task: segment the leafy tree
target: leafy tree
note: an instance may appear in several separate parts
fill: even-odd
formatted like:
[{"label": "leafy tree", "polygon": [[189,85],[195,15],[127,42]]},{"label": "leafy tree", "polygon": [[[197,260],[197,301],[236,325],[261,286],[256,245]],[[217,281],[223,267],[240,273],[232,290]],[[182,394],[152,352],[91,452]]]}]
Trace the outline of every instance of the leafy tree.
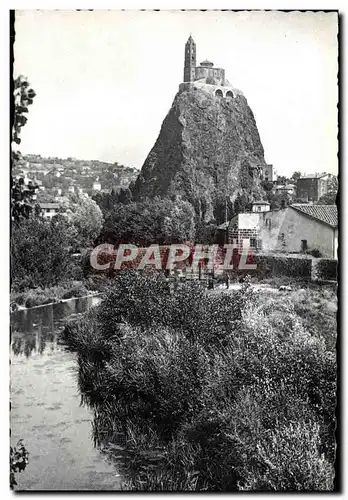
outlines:
[{"label": "leafy tree", "polygon": [[331,191],[322,196],[318,201],[318,204],[321,205],[335,205],[336,203],[337,196],[337,192],[335,192]]},{"label": "leafy tree", "polygon": [[[36,94],[29,84],[27,80],[24,76],[18,76],[14,82],[14,115],[12,131],[12,138],[14,143],[18,145],[21,143],[21,129],[27,122],[28,105],[31,105]],[[35,192],[38,187],[31,184],[26,185],[23,178],[16,179],[11,176],[11,216],[13,220],[18,221],[22,218],[28,218],[33,208],[35,201]],[[21,161],[21,153],[12,147],[12,167]]]},{"label": "leafy tree", "polygon": [[119,203],[127,204],[131,203],[132,199],[132,194],[129,188],[125,188],[127,189],[121,189],[118,195],[119,201]]},{"label": "leafy tree", "polygon": [[299,179],[302,175],[300,171],[295,171],[292,175],[290,180],[291,180],[295,182]]},{"label": "leafy tree", "polygon": [[20,291],[27,288],[46,287],[55,285],[65,277],[70,276],[71,264],[69,252],[70,240],[69,228],[64,217],[59,215],[48,221],[42,217],[32,215],[27,218],[13,224],[11,238],[11,270],[12,284],[13,288]]},{"label": "leafy tree", "polygon": [[152,199],[147,199],[137,202],[131,202],[127,204],[118,203],[114,208],[105,218],[105,222],[101,239],[109,239],[119,242],[128,242],[137,244],[146,245],[153,243],[168,244],[173,242],[192,241],[195,233],[194,215],[194,211],[192,207],[188,202],[182,201],[174,201],[168,198],[162,198],[156,197]]},{"label": "leafy tree", "polygon": [[36,94],[34,90],[30,88],[29,83],[25,76],[20,76],[15,79],[14,84],[14,112],[13,135],[13,140],[18,146],[21,142],[20,134],[21,136],[21,128],[25,125],[27,121],[27,117],[25,116],[28,112],[28,106],[33,104],[33,100]]},{"label": "leafy tree", "polygon": [[113,189],[112,188],[111,192],[98,192],[91,197],[95,201],[102,211],[104,215],[108,212],[112,211],[114,207],[119,201],[118,193]]},{"label": "leafy tree", "polygon": [[333,175],[331,175],[328,179],[328,191],[331,192],[331,191],[336,192],[338,191],[338,180],[337,176]]},{"label": "leafy tree", "polygon": [[80,249],[91,245],[98,236],[103,226],[104,218],[101,209],[94,200],[81,194],[75,193],[63,198],[61,211],[65,212],[66,220],[70,229],[70,238],[74,249]]},{"label": "leafy tree", "polygon": [[218,224],[222,224],[223,223],[227,220],[229,220],[233,217],[234,213],[234,205],[230,200],[229,198],[221,198],[216,200],[214,208],[214,216]]},{"label": "leafy tree", "polygon": [[205,223],[202,221],[196,221],[196,229],[195,240],[198,244],[202,244],[207,245],[216,243],[217,235],[217,226],[216,221],[212,221]]},{"label": "leafy tree", "polygon": [[262,188],[267,192],[271,191],[273,187],[273,183],[269,181],[263,181],[261,184]]},{"label": "leafy tree", "polygon": [[332,205],[336,204],[336,201],[338,189],[338,177],[333,175],[329,177],[328,182],[328,189],[327,193],[320,198],[318,202],[318,204],[328,205]]},{"label": "leafy tree", "polygon": [[246,195],[243,192],[242,194],[238,194],[234,202],[233,209],[234,215],[245,212],[246,211],[251,209],[251,204],[248,200]]},{"label": "leafy tree", "polygon": [[27,467],[29,454],[23,444],[23,440],[22,439],[17,442],[17,447],[10,447],[10,488],[13,489],[17,484],[15,477],[15,473],[22,472]]},{"label": "leafy tree", "polygon": [[271,210],[275,210],[283,208],[287,206],[293,202],[293,197],[288,193],[286,191],[278,193],[274,193],[271,191],[266,191],[266,199],[270,204],[270,208]]},{"label": "leafy tree", "polygon": [[118,192],[113,189],[109,192],[105,192],[97,193],[92,197],[96,202],[101,209],[104,215],[105,216],[114,209],[117,204],[127,204],[131,203],[132,199],[132,192],[130,188],[122,189]]},{"label": "leafy tree", "polygon": [[286,184],[290,182],[290,178],[289,180],[286,176],[278,176],[277,179],[277,184],[280,185]]}]

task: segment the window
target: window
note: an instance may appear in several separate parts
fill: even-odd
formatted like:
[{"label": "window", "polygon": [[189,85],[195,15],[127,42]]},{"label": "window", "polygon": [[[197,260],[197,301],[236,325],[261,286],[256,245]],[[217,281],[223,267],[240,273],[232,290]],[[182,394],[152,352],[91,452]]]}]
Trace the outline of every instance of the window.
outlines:
[{"label": "window", "polygon": [[223,94],[221,90],[219,88],[217,91],[216,89],[215,96],[219,97],[223,97]]},{"label": "window", "polygon": [[307,240],[301,240],[301,252],[306,252],[308,247],[307,244]]},{"label": "window", "polygon": [[255,248],[256,246],[256,238],[250,238],[250,247],[251,247]]},{"label": "window", "polygon": [[259,212],[261,211],[261,207],[259,205],[257,208],[258,213]]}]

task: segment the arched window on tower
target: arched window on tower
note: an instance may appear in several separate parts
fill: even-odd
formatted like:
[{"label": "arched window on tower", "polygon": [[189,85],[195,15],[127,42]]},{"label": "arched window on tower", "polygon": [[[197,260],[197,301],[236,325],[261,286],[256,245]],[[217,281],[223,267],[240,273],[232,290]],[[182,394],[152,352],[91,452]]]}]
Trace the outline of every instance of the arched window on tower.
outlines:
[{"label": "arched window on tower", "polygon": [[223,97],[223,93],[220,89],[216,90],[215,95],[215,96],[219,97]]},{"label": "arched window on tower", "polygon": [[231,91],[227,91],[226,96],[226,98],[234,98],[233,92]]}]

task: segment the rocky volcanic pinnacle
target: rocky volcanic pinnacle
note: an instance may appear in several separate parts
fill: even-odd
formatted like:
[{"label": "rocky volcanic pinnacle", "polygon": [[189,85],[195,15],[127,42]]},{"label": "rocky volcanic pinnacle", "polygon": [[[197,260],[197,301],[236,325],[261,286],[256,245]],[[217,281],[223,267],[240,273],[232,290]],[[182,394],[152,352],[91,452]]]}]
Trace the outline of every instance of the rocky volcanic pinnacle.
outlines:
[{"label": "rocky volcanic pinnacle", "polygon": [[216,97],[202,90],[187,90],[176,95],[171,108],[163,122],[160,133],[156,142],[145,161],[134,187],[133,198],[137,200],[147,197],[176,195],[192,203],[197,213],[206,221],[214,219],[214,209],[217,203],[228,198],[233,202],[238,194],[245,194],[249,201],[260,200],[264,194],[260,185],[261,167],[265,164],[263,148],[253,114],[244,96],[240,95],[229,99]]}]

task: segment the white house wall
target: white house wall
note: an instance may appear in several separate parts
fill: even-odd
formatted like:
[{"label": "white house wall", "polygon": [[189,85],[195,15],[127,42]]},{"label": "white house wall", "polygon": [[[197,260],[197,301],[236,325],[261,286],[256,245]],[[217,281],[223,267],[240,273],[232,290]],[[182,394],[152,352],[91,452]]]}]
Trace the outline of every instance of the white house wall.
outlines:
[{"label": "white house wall", "polygon": [[257,212],[259,213],[251,213],[239,214],[238,219],[238,228],[241,229],[250,229],[259,228],[260,224],[260,216],[261,212]]},{"label": "white house wall", "polygon": [[281,251],[291,253],[301,253],[301,240],[307,240],[307,246],[308,250],[318,249],[324,257],[333,258],[335,253],[335,230],[329,226],[309,217],[290,207],[277,211],[262,213],[261,220],[260,237],[262,241],[262,249],[266,251]]}]

